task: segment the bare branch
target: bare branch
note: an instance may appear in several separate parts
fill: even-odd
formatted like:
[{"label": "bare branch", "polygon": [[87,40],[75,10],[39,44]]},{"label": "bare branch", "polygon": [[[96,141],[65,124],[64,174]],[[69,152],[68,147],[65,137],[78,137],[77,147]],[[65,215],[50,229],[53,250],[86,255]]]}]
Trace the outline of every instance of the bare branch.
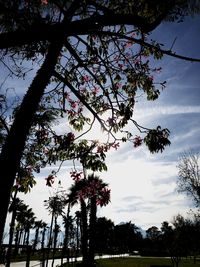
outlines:
[{"label": "bare branch", "polygon": [[118,37],[122,39],[131,41],[141,45],[158,51],[166,55],[167,55],[184,60],[194,62],[200,62],[200,59],[196,58],[188,57],[181,55],[175,53],[170,50],[166,50],[162,49],[161,48],[157,46],[144,41],[143,39],[138,39],[121,34],[108,31],[100,31],[102,32],[98,32],[98,34],[107,35],[105,36],[111,35],[109,36],[114,36]]}]

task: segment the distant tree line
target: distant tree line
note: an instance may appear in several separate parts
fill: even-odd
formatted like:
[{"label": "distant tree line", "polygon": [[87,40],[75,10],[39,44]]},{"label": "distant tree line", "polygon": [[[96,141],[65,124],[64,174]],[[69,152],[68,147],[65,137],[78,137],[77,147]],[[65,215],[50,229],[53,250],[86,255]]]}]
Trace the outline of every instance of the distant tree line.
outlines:
[{"label": "distant tree line", "polygon": [[[132,222],[127,222],[116,224],[111,220],[105,217],[97,217],[96,221],[94,234],[95,244],[93,247],[95,255],[100,255],[108,254],[112,255],[123,254],[160,257],[171,257],[172,264],[177,267],[183,257],[193,257],[195,263],[196,258],[200,253],[200,214],[192,214],[188,219],[179,214],[173,217],[172,222],[164,221],[161,225],[160,229],[156,226],[152,226],[146,230],[146,234]],[[64,258],[70,259],[72,257],[76,258],[83,255],[82,250],[83,241],[82,234],[83,216],[82,218],[80,209],[76,211],[72,217],[69,212],[69,206],[66,213],[63,212],[64,205],[62,204],[64,199],[57,196],[50,198],[45,204],[52,215],[52,223],[49,225],[41,220],[37,220],[33,211],[19,199],[15,199],[15,210],[12,202],[10,206],[10,210],[15,218],[14,228],[10,223],[10,242],[12,242],[12,254],[8,261],[20,254],[22,258],[26,253],[26,246],[31,245],[32,249],[32,256],[40,260],[53,258],[60,258],[62,263]],[[19,249],[19,245],[25,245],[24,253]],[[62,216],[62,220],[58,220],[58,216]],[[86,209],[89,213],[89,204]],[[90,225],[87,224],[89,234],[89,229]]]}]

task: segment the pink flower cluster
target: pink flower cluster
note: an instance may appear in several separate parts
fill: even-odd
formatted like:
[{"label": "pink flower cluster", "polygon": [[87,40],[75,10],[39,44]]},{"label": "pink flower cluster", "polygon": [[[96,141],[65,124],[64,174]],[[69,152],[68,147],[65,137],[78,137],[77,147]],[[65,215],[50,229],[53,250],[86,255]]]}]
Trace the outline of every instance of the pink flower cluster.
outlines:
[{"label": "pink flower cluster", "polygon": [[71,174],[70,175],[75,182],[76,182],[80,181],[83,177],[82,178],[83,172],[81,171],[82,172],[73,171],[69,173]]},{"label": "pink flower cluster", "polygon": [[54,184],[55,180],[55,176],[53,176],[52,174],[50,175],[46,178],[45,177],[46,183],[46,185],[50,187]]},{"label": "pink flower cluster", "polygon": [[140,146],[142,143],[142,138],[139,136],[135,136],[134,140],[133,141],[134,146],[135,148]]},{"label": "pink flower cluster", "polygon": [[72,171],[70,174],[73,180],[78,184],[83,182],[81,189],[77,192],[77,196],[79,200],[89,198],[96,197],[96,204],[102,206],[104,206],[108,204],[110,200],[110,191],[100,180],[96,179],[89,181],[87,179],[83,178],[83,172]]},{"label": "pink flower cluster", "polygon": [[47,5],[48,4],[48,0],[41,0],[41,4],[43,5]]}]

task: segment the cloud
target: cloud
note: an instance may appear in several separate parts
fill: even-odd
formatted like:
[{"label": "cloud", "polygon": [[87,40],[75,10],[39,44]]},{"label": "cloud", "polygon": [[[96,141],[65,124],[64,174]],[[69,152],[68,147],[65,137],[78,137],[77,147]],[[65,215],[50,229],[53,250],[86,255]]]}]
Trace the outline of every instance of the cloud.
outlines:
[{"label": "cloud", "polygon": [[140,196],[129,196],[122,198],[122,201],[129,202],[135,201],[142,200],[142,197]]}]

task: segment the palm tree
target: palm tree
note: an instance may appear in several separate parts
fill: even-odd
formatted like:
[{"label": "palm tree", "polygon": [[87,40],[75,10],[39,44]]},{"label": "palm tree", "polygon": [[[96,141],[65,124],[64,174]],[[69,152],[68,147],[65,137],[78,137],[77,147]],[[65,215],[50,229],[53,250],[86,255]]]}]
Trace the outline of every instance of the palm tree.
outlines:
[{"label": "palm tree", "polygon": [[23,241],[24,245],[28,246],[29,244],[30,229],[32,228],[35,222],[36,217],[34,215],[34,211],[33,213],[32,208],[29,208],[25,213],[25,230],[24,243]]},{"label": "palm tree", "polygon": [[[46,266],[47,267],[48,267],[48,263],[49,255],[52,244],[52,240],[53,226],[56,221],[58,216],[63,214],[63,210],[67,202],[66,201],[66,195],[62,194],[59,194],[59,191],[55,196],[49,197],[49,199],[45,201],[44,200],[46,208],[48,209],[51,214],[51,219],[50,230],[48,246],[47,254],[46,261],[47,259]],[[54,262],[52,260],[52,267]]]},{"label": "palm tree", "polygon": [[68,247],[69,239],[69,231],[70,227],[72,224],[73,220],[71,216],[70,215],[70,210],[71,206],[70,199],[67,199],[67,206],[68,204],[67,210],[67,214],[62,215],[64,227],[65,228],[64,239],[62,251],[61,264],[61,265],[63,264],[63,260],[64,256],[66,253],[67,251],[67,260],[69,264],[69,251]]},{"label": "palm tree", "polygon": [[105,205],[109,202],[110,198],[110,190],[107,189],[107,184],[103,182],[103,180],[99,178],[99,177],[92,174],[88,176],[88,184],[90,193],[89,194],[89,204],[90,208],[89,221],[89,243],[88,250],[89,262],[89,266],[93,266],[94,264],[95,244],[95,238],[96,222],[97,204],[101,205],[101,206]]},{"label": "palm tree", "polygon": [[78,256],[80,247],[79,243],[80,241],[80,226],[81,216],[80,211],[76,211],[75,213],[76,225],[76,257]]},{"label": "palm tree", "polygon": [[76,204],[80,203],[80,215],[81,219],[80,221],[81,239],[81,246],[83,262],[88,262],[88,248],[87,250],[88,244],[88,233],[87,214],[87,207],[85,199],[81,196],[86,188],[87,186],[87,181],[86,179],[82,179],[82,180],[77,181],[73,184],[69,190],[68,199],[69,202],[70,200],[71,206],[74,206]]},{"label": "palm tree", "polygon": [[55,254],[56,250],[58,235],[60,231],[60,227],[57,223],[57,218],[55,215],[54,231],[53,229],[54,234],[53,241],[53,250],[52,259],[53,257],[52,263],[52,267],[53,267],[54,263]]},{"label": "palm tree", "polygon": [[43,226],[43,221],[41,220],[39,221],[35,221],[34,226],[35,230],[35,234],[33,246],[33,255],[34,253],[34,252],[36,249],[38,243],[39,231]]},{"label": "palm tree", "polygon": [[[94,264],[95,240],[94,241],[95,231],[96,216],[97,208],[97,204],[101,205],[101,206],[105,205],[109,202],[110,196],[110,190],[107,189],[107,184],[102,181],[99,177],[92,174],[86,178],[78,180],[72,185],[70,189],[69,198],[71,201],[71,206],[79,202],[81,207],[81,245],[83,261],[83,266],[93,266]],[[89,208],[89,226],[88,224],[87,211]],[[86,204],[86,199],[88,199],[89,205]]]},{"label": "palm tree", "polygon": [[9,240],[9,244],[7,254],[7,259],[6,266],[9,267],[10,265],[10,261],[12,248],[13,238],[14,234],[15,222],[17,215],[18,211],[19,213],[21,209],[25,207],[25,203],[24,205],[23,201],[16,197],[17,193],[16,192],[13,198],[13,201],[11,203],[8,211],[11,212],[12,212],[11,223],[10,223]]},{"label": "palm tree", "polygon": [[[15,213],[16,213],[15,219],[17,222],[15,236],[15,245],[14,256],[18,254],[18,250],[19,244],[21,243],[22,237],[23,232],[24,234],[23,241],[23,245],[28,245],[29,243],[29,237],[30,229],[35,219],[34,214],[31,208],[28,208],[28,205],[24,204],[23,201],[17,200],[17,198],[14,205],[15,209]],[[10,264],[10,256],[12,256],[8,254],[7,259],[7,266],[11,265]]]},{"label": "palm tree", "polygon": [[45,245],[45,238],[47,227],[47,223],[43,222],[42,223],[42,227],[41,225],[42,231],[42,235],[41,246],[41,250],[43,250]]},{"label": "palm tree", "polygon": [[45,247],[44,249],[45,245],[45,239],[47,228],[47,223],[43,222],[42,221],[42,225],[41,229],[42,227],[42,233],[41,231],[42,235],[41,245],[42,259],[42,267],[44,267],[45,261]]}]

